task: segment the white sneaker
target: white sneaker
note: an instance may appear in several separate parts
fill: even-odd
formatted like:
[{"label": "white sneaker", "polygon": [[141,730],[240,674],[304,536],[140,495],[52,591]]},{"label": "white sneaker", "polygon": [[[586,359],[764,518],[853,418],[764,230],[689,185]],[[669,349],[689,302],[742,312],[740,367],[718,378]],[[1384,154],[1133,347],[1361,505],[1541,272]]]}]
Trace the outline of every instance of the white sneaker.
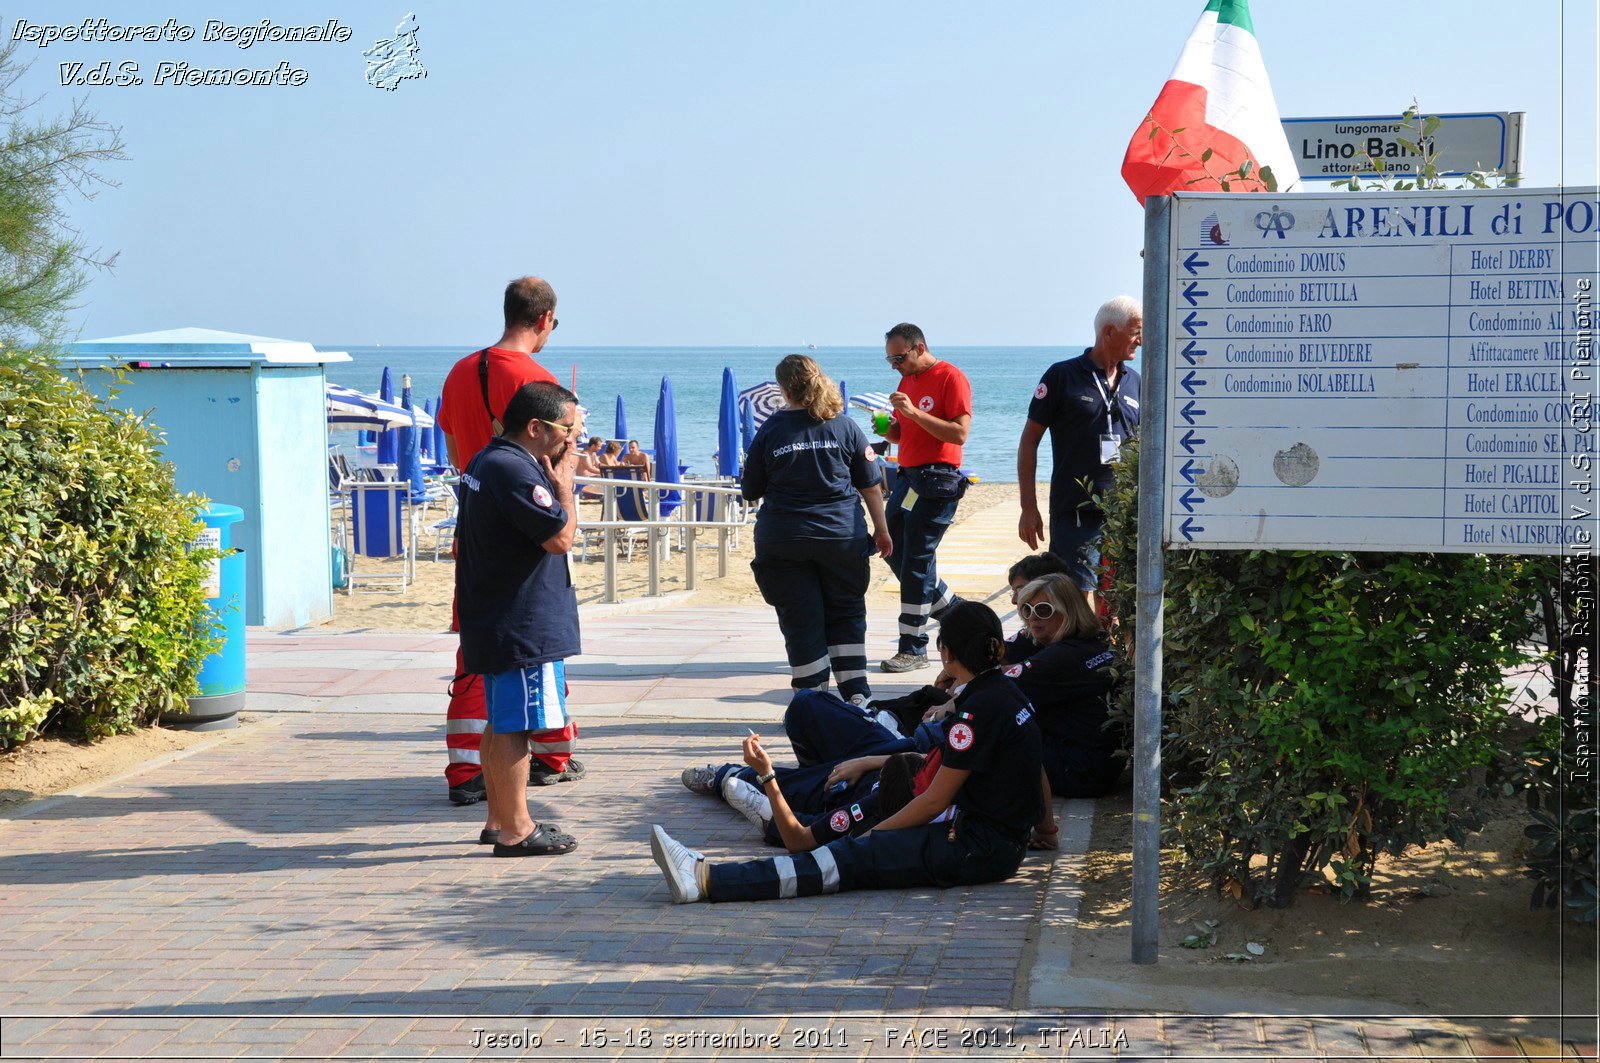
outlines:
[{"label": "white sneaker", "polygon": [[848,700],[851,705],[864,710],[868,709],[873,703],[873,698],[868,695],[858,694],[850,697]]},{"label": "white sneaker", "polygon": [[701,854],[672,839],[660,825],[652,825],[651,850],[654,859],[665,875],[674,903],[680,904],[697,902],[704,899],[698,883],[697,871],[698,865],[704,858]]},{"label": "white sneaker", "polygon": [[753,785],[731,773],[723,782],[722,793],[725,800],[733,808],[740,813],[760,831],[764,833],[772,818],[772,809],[770,799]]}]

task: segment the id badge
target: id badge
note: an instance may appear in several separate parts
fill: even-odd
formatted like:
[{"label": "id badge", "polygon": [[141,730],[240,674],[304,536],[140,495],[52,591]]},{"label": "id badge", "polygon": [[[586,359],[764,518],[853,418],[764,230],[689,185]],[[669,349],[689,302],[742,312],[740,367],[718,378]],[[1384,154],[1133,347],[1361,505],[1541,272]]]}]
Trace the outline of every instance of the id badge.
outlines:
[{"label": "id badge", "polygon": [[913,489],[908,488],[902,500],[902,508],[909,512],[915,505],[919,498],[918,493]]},{"label": "id badge", "polygon": [[1122,441],[1120,435],[1110,434],[1102,434],[1099,436],[1100,442],[1100,460],[1102,464],[1112,464],[1120,461],[1120,448]]}]

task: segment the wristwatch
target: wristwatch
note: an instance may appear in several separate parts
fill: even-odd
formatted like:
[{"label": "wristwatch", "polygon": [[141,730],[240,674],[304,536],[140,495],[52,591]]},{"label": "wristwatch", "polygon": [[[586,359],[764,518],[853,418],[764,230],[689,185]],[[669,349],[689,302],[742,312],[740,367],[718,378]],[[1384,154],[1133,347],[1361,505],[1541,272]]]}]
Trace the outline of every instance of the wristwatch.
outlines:
[{"label": "wristwatch", "polygon": [[776,771],[773,770],[763,775],[759,775],[757,779],[758,786],[763,787],[769,782],[776,778]]}]

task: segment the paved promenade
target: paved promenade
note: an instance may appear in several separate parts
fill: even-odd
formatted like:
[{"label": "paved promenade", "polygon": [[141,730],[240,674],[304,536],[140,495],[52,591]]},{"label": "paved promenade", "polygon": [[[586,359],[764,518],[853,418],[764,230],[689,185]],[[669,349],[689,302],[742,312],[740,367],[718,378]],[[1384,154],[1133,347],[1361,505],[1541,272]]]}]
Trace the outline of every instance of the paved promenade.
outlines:
[{"label": "paved promenade", "polygon": [[[868,892],[763,904],[673,906],[647,848],[647,826],[657,821],[716,858],[766,853],[738,815],[678,784],[682,766],[729,758],[750,722],[786,752],[777,724],[787,699],[787,671],[771,614],[762,608],[696,608],[691,599],[677,608],[585,615],[585,656],[570,671],[587,781],[532,790],[535,811],[578,835],[581,848],[562,859],[496,860],[474,843],[482,806],[458,809],[445,802],[442,712],[454,641],[444,634],[250,632],[251,725],[118,781],[29,805],[0,820],[0,1058],[726,1058],[1377,1058],[1574,1057],[1555,1041],[1469,1041],[1426,1020],[1160,1019],[1131,1013],[1026,1014],[1044,971],[1055,985],[1069,973],[1078,858],[1087,842],[1092,802],[1062,803],[1064,852],[1030,856],[1014,881],[969,889]],[[889,651],[895,616],[886,609],[872,614],[872,646]],[[932,677],[932,671],[901,678],[900,689]],[[777,1035],[778,1051],[747,1046]],[[648,1046],[637,1015],[653,1017]]]}]

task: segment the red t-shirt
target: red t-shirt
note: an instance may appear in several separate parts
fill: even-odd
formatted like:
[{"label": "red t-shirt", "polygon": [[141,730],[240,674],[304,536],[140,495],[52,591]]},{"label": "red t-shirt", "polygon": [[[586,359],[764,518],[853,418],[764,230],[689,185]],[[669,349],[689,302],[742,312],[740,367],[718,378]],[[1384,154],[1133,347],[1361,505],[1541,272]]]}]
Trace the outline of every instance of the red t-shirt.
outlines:
[{"label": "red t-shirt", "polygon": [[[440,407],[436,419],[440,427],[455,442],[459,467],[463,469],[488,442],[492,434],[489,415],[484,406],[483,393],[478,370],[478,352],[474,351],[453,365],[443,385]],[[489,401],[498,419],[517,390],[525,384],[537,381],[557,383],[556,379],[529,354],[492,347],[488,351],[488,385]]]},{"label": "red t-shirt", "polygon": [[925,759],[923,767],[913,777],[913,795],[919,795],[926,791],[942,764],[942,746],[933,748]]},{"label": "red t-shirt", "polygon": [[[908,396],[917,408],[943,420],[950,421],[972,412],[971,386],[965,375],[951,363],[940,361],[918,376],[903,376],[898,389]],[[962,447],[938,440],[919,425],[896,417],[900,427],[898,460],[901,467],[913,467],[937,463],[959,466],[962,459]]]}]

